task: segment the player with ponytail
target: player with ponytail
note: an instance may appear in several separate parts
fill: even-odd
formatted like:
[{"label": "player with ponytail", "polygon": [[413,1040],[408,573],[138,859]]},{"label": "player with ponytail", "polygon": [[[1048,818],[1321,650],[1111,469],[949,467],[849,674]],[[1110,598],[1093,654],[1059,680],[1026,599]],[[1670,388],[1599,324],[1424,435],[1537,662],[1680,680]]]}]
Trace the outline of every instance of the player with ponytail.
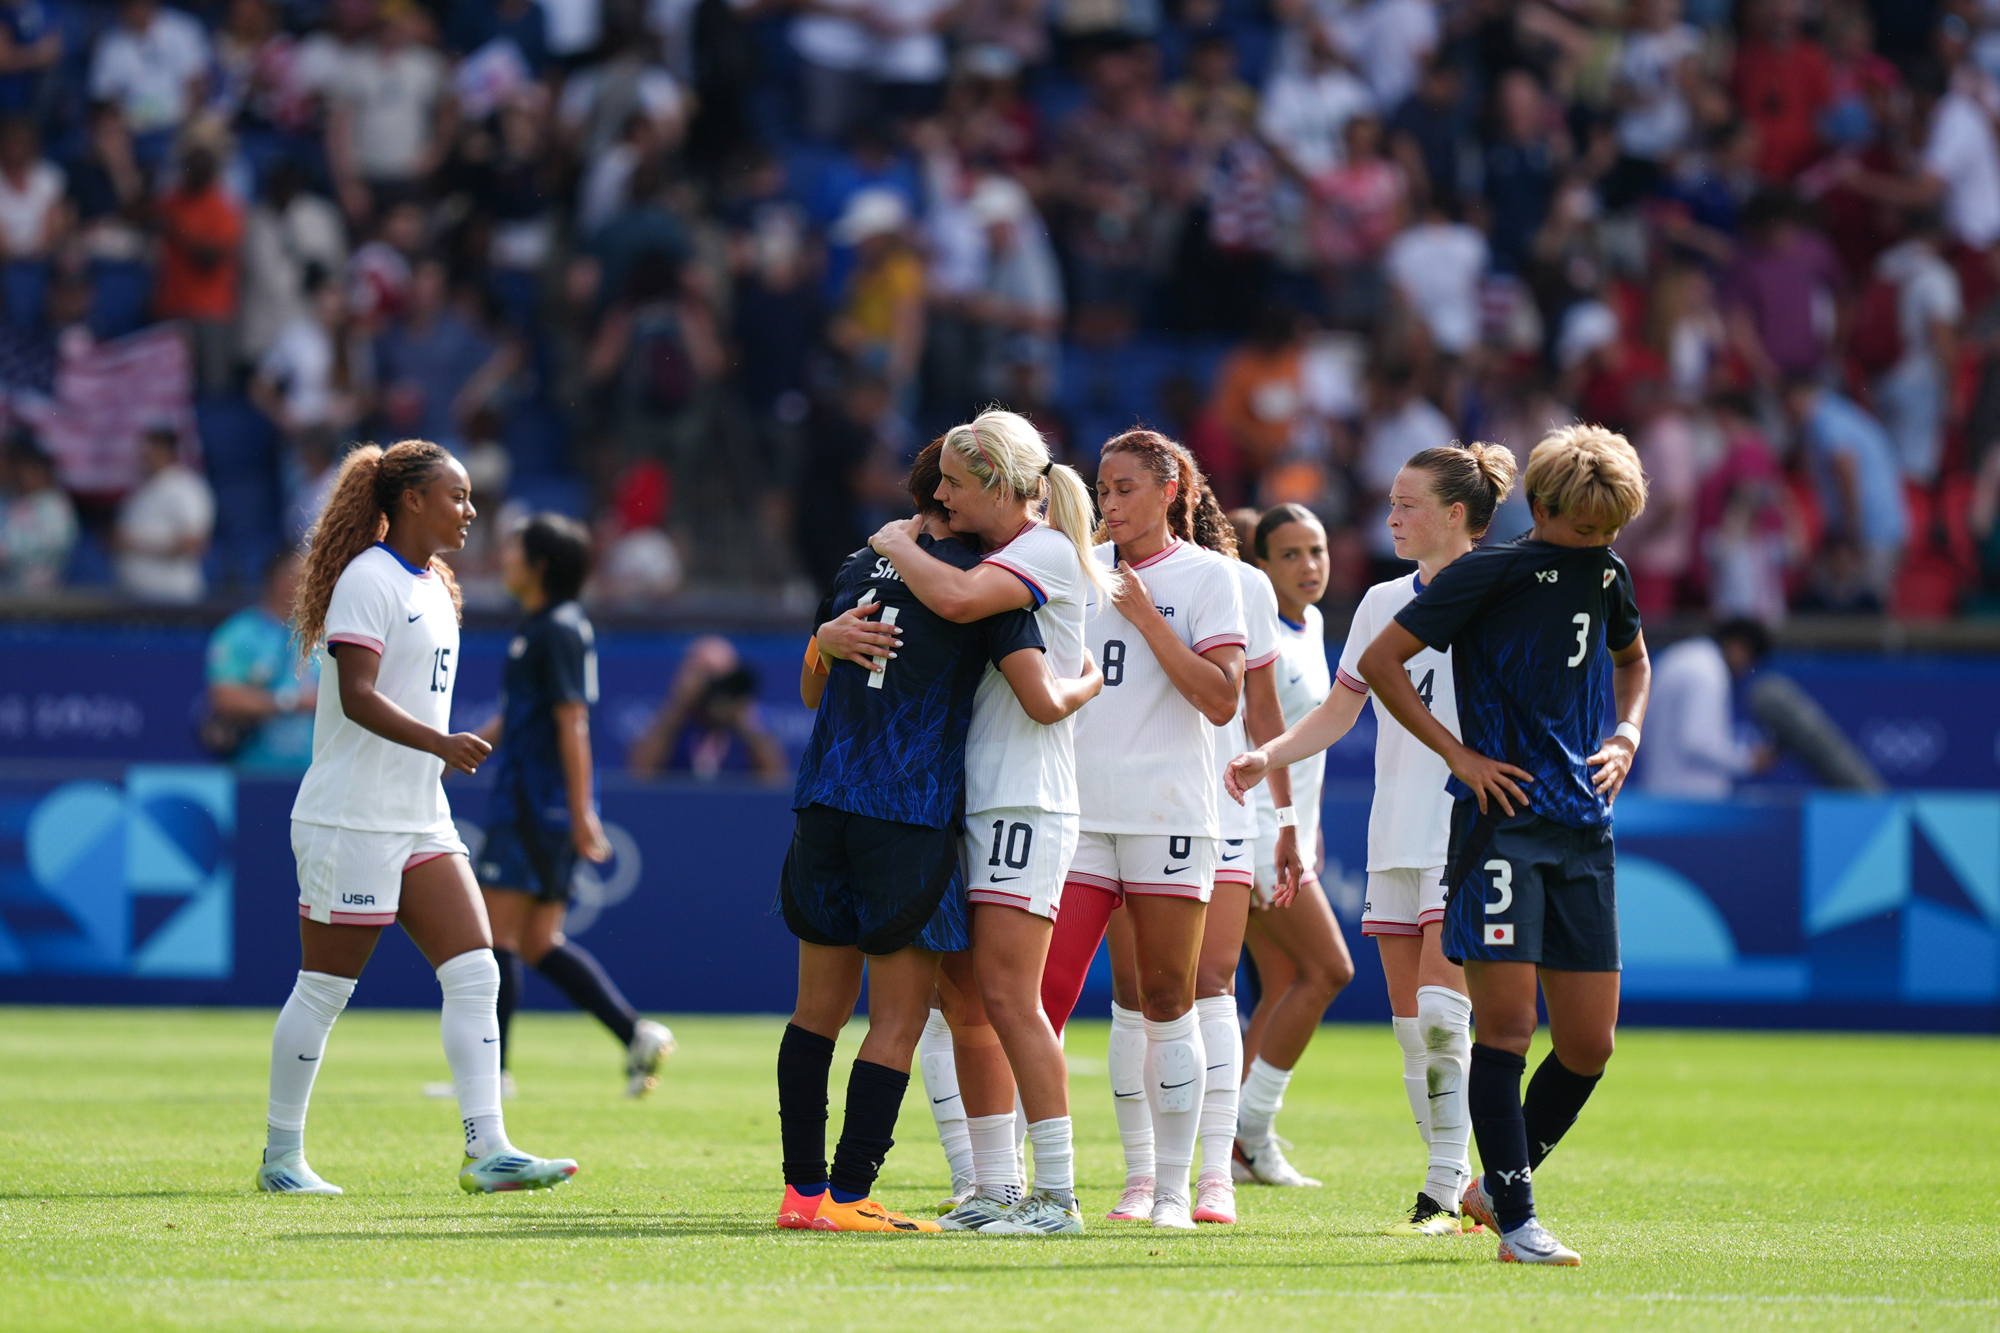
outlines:
[{"label": "player with ponytail", "polygon": [[452,689],[459,663],[459,593],[441,553],[461,549],[475,512],[467,472],[449,453],[431,442],[407,441],[388,448],[362,447],[346,459],[312,540],[295,606],[302,653],[324,653],[318,698],[312,761],[292,810],[292,841],[298,868],[302,969],[274,1029],[266,1148],[256,1179],[260,1189],[275,1193],[340,1194],[305,1163],[302,1137],[311,1089],[330,1033],[386,925],[397,922],[435,968],[443,991],[442,1033],[465,1132],[459,1184],[468,1192],[510,1191],[559,1185],[577,1171],[575,1161],[542,1159],[513,1149],[503,1127],[496,1005],[500,982],[487,917],[440,783],[446,768],[474,774],[492,747],[475,734],[449,732]]},{"label": "player with ponytail", "polygon": [[[1466,1083],[1471,1012],[1463,970],[1445,958],[1440,945],[1451,806],[1445,761],[1412,736],[1377,700],[1375,792],[1369,826],[1368,883],[1362,930],[1377,939],[1403,1057],[1406,1094],[1429,1153],[1428,1176],[1407,1216],[1388,1227],[1388,1234],[1422,1236],[1459,1233],[1459,1199],[1469,1179]],[[1358,662],[1375,637],[1440,571],[1476,546],[1514,483],[1515,458],[1499,444],[1428,448],[1411,457],[1394,479],[1387,522],[1399,557],[1417,562],[1417,571],[1371,587],[1355,613],[1331,693],[1274,742],[1233,761],[1224,782],[1239,801],[1265,777],[1314,760],[1349,731],[1370,695]],[[1283,1013],[1252,1029],[1261,1046],[1245,1089],[1242,1135],[1246,1161],[1258,1165],[1298,1044]],[[1451,654],[1427,648],[1406,663],[1417,695],[1455,737],[1459,732]],[[1288,926],[1274,910],[1252,927],[1252,947],[1266,984],[1285,974],[1289,953],[1321,932]],[[1295,844],[1281,852],[1280,880],[1294,886],[1311,878],[1305,866],[1314,849]],[[1316,994],[1306,1004],[1315,1028],[1326,999]]]},{"label": "player with ponytail", "polygon": [[[995,1079],[991,1051],[957,1052],[977,1189],[939,1220],[946,1229],[1041,1235],[1079,1232],[1065,1058],[1040,1001],[1044,964],[1080,826],[1073,716],[1044,724],[1030,716],[998,671],[989,668],[978,685],[967,744],[964,843],[973,948],[945,958],[940,983],[968,1029],[992,1029],[1013,1079]],[[987,551],[979,565],[963,570],[927,556],[916,543],[921,520],[891,522],[871,542],[925,607],[952,623],[966,623],[1017,608],[1033,612],[1053,675],[1065,682],[1091,673],[1085,642],[1085,603],[1117,593],[1120,580],[1089,558],[1090,498],[1076,472],[1053,461],[1038,431],[1016,413],[993,409],[946,432],[940,439],[938,499],[953,532],[978,537]],[[1014,1128],[1016,1088],[1035,1152],[1035,1190],[1024,1196],[1018,1179]]]}]

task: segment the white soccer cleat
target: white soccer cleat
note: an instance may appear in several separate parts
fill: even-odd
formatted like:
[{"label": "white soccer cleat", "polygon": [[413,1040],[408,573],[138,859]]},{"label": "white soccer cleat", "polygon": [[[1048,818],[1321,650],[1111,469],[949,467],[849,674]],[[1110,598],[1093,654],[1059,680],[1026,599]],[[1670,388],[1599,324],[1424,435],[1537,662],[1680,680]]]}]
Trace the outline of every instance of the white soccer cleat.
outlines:
[{"label": "white soccer cleat", "polygon": [[937,1205],[936,1212],[940,1216],[950,1213],[971,1200],[977,1193],[976,1181],[969,1179],[961,1181],[954,1181],[951,1194]]},{"label": "white soccer cleat", "polygon": [[1046,1191],[1037,1191],[1005,1211],[1000,1218],[979,1228],[981,1234],[1047,1236],[1083,1234],[1084,1226],[1079,1209],[1073,1197],[1065,1201]]},{"label": "white soccer cleat", "polygon": [[1006,1216],[1009,1206],[998,1200],[976,1194],[951,1211],[939,1217],[938,1224],[942,1230],[980,1232],[989,1224]]},{"label": "white soccer cleat", "polygon": [[1323,1181],[1304,1175],[1291,1165],[1284,1154],[1279,1140],[1274,1136],[1260,1144],[1248,1144],[1238,1141],[1237,1151],[1253,1180],[1271,1186],[1302,1188],[1321,1188]]},{"label": "white soccer cleat", "polygon": [[626,1096],[634,1098],[643,1097],[658,1084],[657,1071],[660,1064],[677,1050],[678,1044],[670,1029],[652,1020],[640,1020],[635,1027],[635,1033],[628,1049]]},{"label": "white soccer cleat", "polygon": [[1565,1246],[1543,1227],[1538,1220],[1531,1218],[1519,1227],[1503,1236],[1496,1257],[1501,1262],[1540,1264],[1556,1266],[1580,1266],[1580,1254]]},{"label": "white soccer cleat", "polygon": [[1155,1196],[1155,1182],[1152,1177],[1128,1180],[1117,1204],[1106,1216],[1106,1220],[1117,1221],[1148,1221],[1152,1213]]},{"label": "white soccer cleat", "polygon": [[306,1163],[301,1149],[291,1149],[275,1161],[264,1163],[258,1169],[256,1180],[259,1191],[288,1194],[339,1196],[345,1192],[341,1188],[322,1179]]},{"label": "white soccer cleat", "polygon": [[579,1165],[572,1159],[544,1159],[507,1147],[477,1159],[466,1157],[458,1177],[461,1188],[468,1192],[498,1193],[550,1188],[562,1184],[576,1174]]},{"label": "white soccer cleat", "polygon": [[1160,1229],[1195,1230],[1196,1226],[1190,1214],[1189,1200],[1182,1196],[1163,1191],[1157,1193],[1150,1218],[1151,1226]]},{"label": "white soccer cleat", "polygon": [[1232,1181],[1215,1178],[1203,1178],[1197,1184],[1195,1205],[1191,1215],[1195,1222],[1234,1224],[1237,1220],[1235,1187]]}]

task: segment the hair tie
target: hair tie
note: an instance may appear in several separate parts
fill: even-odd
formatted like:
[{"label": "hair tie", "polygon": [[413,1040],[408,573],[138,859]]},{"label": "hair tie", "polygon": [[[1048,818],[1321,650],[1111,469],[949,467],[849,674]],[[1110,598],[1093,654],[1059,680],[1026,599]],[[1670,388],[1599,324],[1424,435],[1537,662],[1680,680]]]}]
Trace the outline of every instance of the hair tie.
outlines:
[{"label": "hair tie", "polygon": [[990,476],[996,477],[1000,475],[983,448],[976,422],[968,423],[977,450],[982,461],[987,466]]},{"label": "hair tie", "polygon": [[1041,470],[1041,475],[1048,476],[1051,472],[1053,465],[1053,460],[1049,461]]}]

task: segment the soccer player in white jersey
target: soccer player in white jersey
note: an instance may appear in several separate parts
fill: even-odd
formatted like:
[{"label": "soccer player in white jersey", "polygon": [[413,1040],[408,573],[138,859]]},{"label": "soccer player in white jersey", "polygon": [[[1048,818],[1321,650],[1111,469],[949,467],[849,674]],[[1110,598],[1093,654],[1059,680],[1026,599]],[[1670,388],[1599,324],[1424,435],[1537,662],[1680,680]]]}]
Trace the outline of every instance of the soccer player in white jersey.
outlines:
[{"label": "soccer player in white jersey", "polygon": [[1114,906],[1129,912],[1145,1033],[1144,1090],[1152,1115],[1155,1190],[1149,1217],[1155,1228],[1192,1229],[1189,1186],[1207,1075],[1200,1019],[1195,1010],[1195,973],[1221,840],[1213,731],[1237,717],[1246,641],[1240,584],[1226,564],[1194,544],[1192,518],[1202,485],[1199,470],[1185,448],[1155,432],[1137,428],[1104,445],[1096,481],[1104,541],[1095,557],[1124,576],[1122,589],[1094,607],[1088,633],[1104,677],[1104,690],[1078,714],[1076,747],[1083,830],[1051,949],[1042,1002],[1053,1019],[1066,1021]]},{"label": "soccer player in white jersey", "polygon": [[[1289,767],[1290,803],[1280,806],[1269,793],[1259,793],[1256,898],[1245,938],[1260,981],[1260,996],[1245,1033],[1246,1072],[1239,1105],[1235,1180],[1285,1187],[1318,1187],[1321,1182],[1298,1171],[1286,1158],[1273,1125],[1293,1070],[1316,1032],[1328,1005],[1353,976],[1353,966],[1340,929],[1318,881],[1320,801],[1325,758],[1317,754]],[[1316,516],[1301,506],[1286,504],[1265,512],[1255,526],[1250,546],[1278,599],[1279,655],[1275,683],[1286,723],[1294,724],[1325,699],[1331,687],[1322,616],[1314,605],[1324,593],[1328,568],[1326,535]]]},{"label": "soccer player in white jersey", "polygon": [[320,678],[338,683],[319,692],[312,759],[292,812],[292,840],[298,868],[302,971],[274,1025],[267,1143],[256,1183],[268,1192],[339,1194],[304,1162],[303,1133],[310,1093],[328,1038],[386,924],[399,923],[435,968],[443,991],[442,1036],[463,1121],[465,1154],[458,1181],[468,1193],[531,1189],[559,1185],[578,1170],[574,1160],[544,1160],[511,1147],[502,1120],[497,1001],[500,979],[484,908],[440,782],[446,767],[473,774],[492,748],[474,733],[448,731],[459,644],[457,587],[439,553],[459,549],[475,513],[466,472],[445,450],[429,442],[407,441],[385,450],[370,445],[349,454],[311,539],[294,611],[302,650],[324,652]]},{"label": "soccer player in white jersey", "polygon": [[[1243,1043],[1234,987],[1253,893],[1258,820],[1254,806],[1221,800],[1217,866],[1196,967],[1196,1006],[1206,1065],[1200,1122],[1201,1165],[1192,1213],[1194,1221],[1227,1224],[1237,1221],[1231,1165],[1238,1115]],[[1154,1139],[1150,1106],[1144,1095],[1145,1032],[1129,913],[1114,911],[1107,928],[1114,990],[1108,1068],[1126,1161],[1126,1187],[1109,1216],[1112,1220],[1148,1220],[1155,1193]],[[1252,743],[1266,743],[1284,730],[1276,686],[1278,607],[1270,581],[1257,567],[1238,558],[1238,534],[1205,485],[1192,520],[1197,544],[1223,561],[1240,584],[1245,610],[1247,643],[1242,702],[1236,717],[1214,732],[1217,775]],[[1289,801],[1289,775],[1280,769],[1269,779]]]},{"label": "soccer player in white jersey", "polygon": [[[1376,701],[1375,796],[1369,820],[1368,884],[1362,929],[1378,943],[1390,999],[1395,1035],[1403,1053],[1405,1093],[1430,1154],[1427,1178],[1407,1216],[1389,1227],[1386,1234],[1419,1236],[1459,1234],[1458,1201],[1470,1179],[1465,1079],[1470,1050],[1470,1007],[1462,968],[1445,959],[1440,944],[1451,805],[1445,761],[1417,740]],[[1399,557],[1417,562],[1417,572],[1378,584],[1366,593],[1351,623],[1332,694],[1274,743],[1234,761],[1225,780],[1234,792],[1252,786],[1267,770],[1322,753],[1351,729],[1370,693],[1359,672],[1359,658],[1396,613],[1455,559],[1473,549],[1512,486],[1516,466],[1511,452],[1495,444],[1425,449],[1411,458],[1394,479],[1387,522]],[[1426,648],[1406,664],[1412,682],[1429,711],[1456,737],[1459,733],[1451,654]]]},{"label": "soccer player in white jersey", "polygon": [[[945,1229],[1048,1236],[1083,1230],[1076,1199],[1066,1060],[1040,1000],[1043,971],[1078,835],[1078,782],[1071,717],[1046,726],[1030,717],[996,670],[978,684],[966,752],[965,838],[972,948],[944,959],[940,982],[969,1031],[992,1030],[1012,1075],[1005,1080],[990,1047],[961,1042],[957,1060],[978,1193],[939,1219]],[[1086,599],[1113,596],[1124,584],[1090,559],[1090,495],[1075,470],[1054,463],[1038,430],[1016,413],[992,409],[942,436],[940,500],[953,531],[978,536],[987,554],[973,570],[958,570],[919,551],[911,522],[889,523],[871,541],[926,608],[962,624],[1017,607],[1033,611],[1053,674],[1067,681],[1084,673]],[[1034,1152],[1034,1190],[1021,1195],[1014,1136],[1016,1087]]]}]

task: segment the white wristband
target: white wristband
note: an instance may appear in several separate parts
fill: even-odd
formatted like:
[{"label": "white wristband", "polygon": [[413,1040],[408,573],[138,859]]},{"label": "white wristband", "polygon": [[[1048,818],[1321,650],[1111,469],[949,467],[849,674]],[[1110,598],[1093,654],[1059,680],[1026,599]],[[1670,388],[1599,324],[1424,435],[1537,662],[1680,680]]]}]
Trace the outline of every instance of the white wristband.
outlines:
[{"label": "white wristband", "polygon": [[1617,724],[1614,734],[1629,740],[1636,749],[1640,743],[1641,737],[1640,728],[1628,721],[1622,721]]},{"label": "white wristband", "polygon": [[1290,806],[1276,808],[1277,825],[1281,828],[1295,828],[1298,824],[1298,816],[1295,808]]}]

